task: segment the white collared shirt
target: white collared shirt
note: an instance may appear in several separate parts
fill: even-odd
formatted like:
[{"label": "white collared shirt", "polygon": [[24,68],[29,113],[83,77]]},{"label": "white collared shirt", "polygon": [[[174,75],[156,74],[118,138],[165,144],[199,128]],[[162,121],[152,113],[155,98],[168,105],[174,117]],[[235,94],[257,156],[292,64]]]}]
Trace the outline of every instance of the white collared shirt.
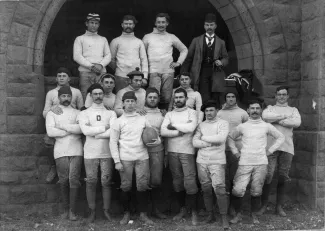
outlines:
[{"label": "white collared shirt", "polygon": [[214,33],[211,37],[210,35],[206,33],[206,38],[205,36],[206,44],[210,43],[209,42],[208,36],[209,37],[211,38],[212,36],[211,44],[213,44],[215,37],[214,39],[215,35]]}]

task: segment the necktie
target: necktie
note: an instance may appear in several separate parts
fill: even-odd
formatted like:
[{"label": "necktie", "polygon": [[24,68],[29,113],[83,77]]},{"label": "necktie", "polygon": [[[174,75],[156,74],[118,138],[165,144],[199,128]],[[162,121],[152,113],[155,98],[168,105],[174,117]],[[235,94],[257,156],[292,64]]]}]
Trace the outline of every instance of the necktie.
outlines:
[{"label": "necktie", "polygon": [[207,36],[208,40],[208,42],[207,46],[210,47],[212,45],[212,41],[213,37],[211,37]]}]

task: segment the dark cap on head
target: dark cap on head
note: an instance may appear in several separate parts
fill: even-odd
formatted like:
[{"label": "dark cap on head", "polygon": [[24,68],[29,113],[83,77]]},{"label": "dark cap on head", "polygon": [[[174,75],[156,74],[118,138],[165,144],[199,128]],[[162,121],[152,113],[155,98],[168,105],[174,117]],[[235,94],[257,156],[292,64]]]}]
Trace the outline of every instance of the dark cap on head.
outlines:
[{"label": "dark cap on head", "polygon": [[136,97],[134,92],[132,91],[128,91],[127,93],[126,91],[122,97],[122,101],[126,100],[127,99],[132,99],[137,100],[137,97]]},{"label": "dark cap on head", "polygon": [[104,90],[102,86],[100,85],[102,84],[96,83],[94,84],[93,84],[88,88],[87,92],[92,93],[92,91],[96,89],[101,89],[104,93]]},{"label": "dark cap on head", "polygon": [[72,92],[70,86],[62,86],[58,91],[58,96],[62,95],[63,94],[68,94],[72,96]]},{"label": "dark cap on head", "polygon": [[104,82],[102,81],[106,78],[112,78],[114,81],[115,83],[115,76],[111,74],[107,73],[103,74],[100,78],[100,82]]},{"label": "dark cap on head", "polygon": [[139,67],[136,67],[135,70],[127,74],[127,75],[129,78],[133,78],[135,76],[142,76],[143,79],[144,75],[142,72],[141,73]]},{"label": "dark cap on head", "polygon": [[236,98],[237,101],[238,99],[238,94],[236,90],[227,90],[225,94],[224,93],[225,101],[227,96],[229,93],[230,93],[234,94]]},{"label": "dark cap on head", "polygon": [[216,15],[212,13],[208,13],[205,17],[205,21],[203,22],[209,22],[207,23],[215,22],[216,24]]},{"label": "dark cap on head", "polygon": [[220,108],[218,103],[216,101],[212,100],[209,100],[205,102],[201,107],[201,111],[204,112],[206,108],[212,107],[216,107],[214,108],[218,109]]},{"label": "dark cap on head", "polygon": [[276,92],[281,91],[279,90],[284,90],[284,89],[288,91],[289,90],[289,86],[280,86],[276,88]]},{"label": "dark cap on head", "polygon": [[66,73],[70,78],[71,74],[69,70],[70,69],[68,69],[64,67],[61,67],[56,71],[56,75],[60,73]]},{"label": "dark cap on head", "polygon": [[138,21],[136,19],[133,15],[124,15],[122,19],[122,24],[124,20],[125,21],[129,21],[129,20],[133,21],[134,24],[137,24]]},{"label": "dark cap on head", "polygon": [[152,87],[150,87],[146,89],[146,96],[147,98],[148,94],[152,93],[156,93],[159,97],[159,92],[156,88]]}]

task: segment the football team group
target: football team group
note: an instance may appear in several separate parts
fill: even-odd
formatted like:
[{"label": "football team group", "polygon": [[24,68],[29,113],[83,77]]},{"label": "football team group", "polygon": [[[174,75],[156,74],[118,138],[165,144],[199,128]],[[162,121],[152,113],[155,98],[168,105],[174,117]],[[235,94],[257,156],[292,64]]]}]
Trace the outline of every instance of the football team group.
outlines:
[{"label": "football team group", "polygon": [[[154,31],[144,36],[143,40],[136,38],[133,33],[137,20],[131,15],[124,16],[121,23],[122,35],[112,40],[110,45],[105,37],[98,35],[100,15],[91,13],[86,18],[86,33],[75,39],[73,50],[74,60],[79,64],[80,90],[70,86],[70,71],[66,68],[62,67],[57,70],[57,87],[47,93],[43,114],[46,121],[47,138],[46,143],[55,147],[50,156],[52,167],[46,181],[51,182],[57,174],[59,178],[60,194],[64,209],[62,217],[77,221],[76,205],[80,184],[81,167],[85,168],[86,193],[88,205],[90,210],[89,221],[94,223],[95,217],[97,180],[101,182],[104,215],[107,220],[112,221],[110,211],[111,207],[112,181],[114,169],[118,171],[121,181],[119,198],[125,212],[120,224],[127,224],[130,220],[131,195],[136,195],[137,207],[142,222],[153,226],[153,221],[148,215],[148,201],[150,197],[152,207],[151,214],[163,220],[168,217],[158,209],[158,203],[161,198],[161,189],[164,168],[168,166],[172,176],[172,185],[181,210],[172,219],[179,222],[190,211],[192,225],[200,224],[197,212],[197,191],[202,190],[205,208],[208,214],[203,223],[210,223],[216,220],[214,201],[216,200],[224,230],[229,228],[228,214],[231,216],[230,224],[241,222],[242,199],[250,183],[251,215],[254,223],[259,223],[258,216],[266,211],[272,178],[276,168],[278,177],[276,211],[281,216],[286,216],[283,207],[286,186],[290,180],[288,175],[294,153],[293,136],[293,128],[300,127],[301,119],[297,108],[288,106],[289,88],[285,86],[277,87],[275,94],[276,104],[263,108],[261,99],[251,98],[245,111],[236,104],[240,101],[237,92],[225,87],[225,74],[223,69],[228,63],[228,56],[225,44],[215,33],[217,26],[215,14],[207,14],[204,23],[205,34],[193,39],[189,49],[174,35],[165,31],[171,20],[167,13],[156,14]],[[178,79],[180,86],[174,89],[174,75],[176,67],[181,67]],[[173,47],[180,51],[178,61],[173,61]],[[114,75],[105,72],[108,65],[115,71]],[[134,178],[136,186],[136,194],[131,193]],[[197,178],[200,184],[198,188]]]}]

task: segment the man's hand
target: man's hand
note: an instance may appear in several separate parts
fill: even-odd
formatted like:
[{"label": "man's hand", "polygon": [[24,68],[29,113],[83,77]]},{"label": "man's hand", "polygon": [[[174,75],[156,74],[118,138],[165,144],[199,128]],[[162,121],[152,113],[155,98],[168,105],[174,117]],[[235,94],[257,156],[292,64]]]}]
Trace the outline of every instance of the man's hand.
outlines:
[{"label": "man's hand", "polygon": [[62,130],[66,131],[66,130],[62,124],[58,123],[57,122],[55,127]]},{"label": "man's hand", "polygon": [[168,155],[164,155],[164,167],[167,168],[168,164]]},{"label": "man's hand", "polygon": [[266,154],[268,156],[272,154],[269,150],[268,151],[267,149]]},{"label": "man's hand", "polygon": [[184,136],[182,135],[186,134],[180,131],[178,131],[178,136]]},{"label": "man's hand", "polygon": [[84,125],[86,126],[91,126],[91,124],[89,122]]},{"label": "man's hand", "polygon": [[214,62],[216,66],[222,66],[223,65],[221,61],[219,60],[215,60],[215,62]]},{"label": "man's hand", "polygon": [[171,125],[173,124],[169,124],[167,127],[167,129],[172,130],[178,130],[173,126]]},{"label": "man's hand", "polygon": [[124,169],[122,163],[119,162],[115,164],[115,169],[119,171],[124,171]]},{"label": "man's hand", "polygon": [[106,125],[105,126],[105,131],[109,129],[110,127],[110,125],[108,124]]},{"label": "man's hand", "polygon": [[147,143],[146,146],[151,147],[157,146],[157,145],[161,144],[161,140],[159,136],[157,139],[152,139],[153,142],[151,143]]},{"label": "man's hand", "polygon": [[145,116],[147,114],[146,110],[142,109],[139,109],[135,111],[141,115],[141,116]]},{"label": "man's hand", "polygon": [[142,87],[146,87],[148,84],[148,83],[147,79],[143,78],[142,81],[141,87],[142,85]]},{"label": "man's hand", "polygon": [[180,63],[176,62],[171,62],[170,64],[170,68],[174,69],[175,68],[181,65]]},{"label": "man's hand", "polygon": [[167,110],[163,109],[160,110],[160,111],[163,117],[164,116],[165,116],[167,112]]},{"label": "man's hand", "polygon": [[234,154],[238,160],[240,158],[241,154],[239,152]]},{"label": "man's hand", "polygon": [[54,105],[51,109],[51,110],[54,114],[59,115],[63,114],[63,110],[57,105],[55,107]]},{"label": "man's hand", "polygon": [[95,69],[96,67],[97,72],[96,73],[100,74],[102,72],[103,66],[100,64],[94,64]]}]

